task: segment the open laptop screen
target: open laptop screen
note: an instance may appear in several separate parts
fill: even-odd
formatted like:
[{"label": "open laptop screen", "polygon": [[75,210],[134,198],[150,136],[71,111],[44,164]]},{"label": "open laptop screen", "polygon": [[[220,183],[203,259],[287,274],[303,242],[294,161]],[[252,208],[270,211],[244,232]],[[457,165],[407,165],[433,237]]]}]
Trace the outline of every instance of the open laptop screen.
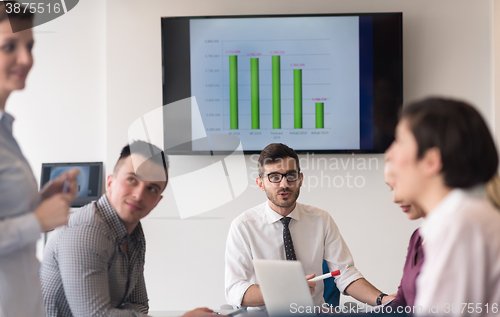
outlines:
[{"label": "open laptop screen", "polygon": [[77,196],[70,207],[80,207],[93,201],[98,199],[102,193],[102,172],[103,162],[84,162],[82,163],[43,163],[42,168],[40,186],[42,187],[51,180],[55,178],[64,172],[73,169],[78,169],[80,173],[77,178]]}]

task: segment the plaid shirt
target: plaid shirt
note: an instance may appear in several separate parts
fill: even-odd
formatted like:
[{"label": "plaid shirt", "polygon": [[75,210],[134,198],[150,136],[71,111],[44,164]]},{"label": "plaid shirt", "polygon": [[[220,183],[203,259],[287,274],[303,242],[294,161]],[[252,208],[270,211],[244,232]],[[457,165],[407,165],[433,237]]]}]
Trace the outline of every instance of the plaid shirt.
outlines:
[{"label": "plaid shirt", "polygon": [[[145,257],[145,239],[140,223],[131,235],[127,233],[126,228],[104,194],[98,201],[87,205],[71,216],[67,226],[59,228],[52,234],[44,252],[44,257],[40,273],[47,316],[145,316],[148,311],[148,301],[143,272]],[[128,253],[121,247],[127,242]]]}]

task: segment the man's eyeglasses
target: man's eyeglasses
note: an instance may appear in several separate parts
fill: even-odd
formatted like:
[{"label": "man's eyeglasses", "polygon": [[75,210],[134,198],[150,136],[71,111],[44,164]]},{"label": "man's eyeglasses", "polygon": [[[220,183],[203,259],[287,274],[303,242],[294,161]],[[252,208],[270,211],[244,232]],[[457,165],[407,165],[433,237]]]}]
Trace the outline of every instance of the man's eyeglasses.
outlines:
[{"label": "man's eyeglasses", "polygon": [[258,176],[262,178],[264,177],[268,177],[268,180],[272,183],[280,183],[282,180],[284,176],[288,183],[289,182],[294,182],[298,180],[300,175],[300,172],[294,171],[293,172],[289,172],[284,174],[279,173],[261,174]]}]

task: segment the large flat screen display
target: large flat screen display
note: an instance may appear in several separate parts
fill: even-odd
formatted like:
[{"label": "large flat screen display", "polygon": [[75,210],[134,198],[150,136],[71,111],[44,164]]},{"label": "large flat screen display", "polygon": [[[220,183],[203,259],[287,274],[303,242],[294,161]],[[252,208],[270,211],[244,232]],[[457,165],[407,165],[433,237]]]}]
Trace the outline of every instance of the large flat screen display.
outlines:
[{"label": "large flat screen display", "polygon": [[[209,137],[214,134],[227,134],[237,136],[245,153],[259,153],[267,144],[275,142],[285,143],[299,152],[330,153],[361,152],[382,153],[392,141],[397,118],[402,102],[402,13],[375,13],[371,14],[259,16],[183,17],[162,18],[163,73],[163,100],[165,105],[189,97],[195,97],[196,103],[179,118],[164,113],[164,126],[179,126],[179,120],[184,120],[181,131],[165,128],[165,139],[171,139],[174,133],[198,135],[201,129]],[[187,145],[165,150],[171,154],[189,154],[204,153],[198,142],[191,142]],[[217,151],[234,150],[228,143],[228,149],[218,144]]]}]

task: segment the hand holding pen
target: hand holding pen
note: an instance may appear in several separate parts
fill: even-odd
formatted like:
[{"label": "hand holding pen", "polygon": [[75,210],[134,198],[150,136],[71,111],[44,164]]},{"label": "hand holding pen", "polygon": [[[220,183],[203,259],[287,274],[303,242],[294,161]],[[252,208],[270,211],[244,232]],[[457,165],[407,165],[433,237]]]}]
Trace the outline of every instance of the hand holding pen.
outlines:
[{"label": "hand holding pen", "polygon": [[42,188],[40,192],[42,201],[51,197],[54,195],[62,193],[65,194],[71,194],[67,196],[69,203],[76,197],[77,191],[77,177],[79,173],[79,169],[72,169],[61,174],[56,178],[48,183]]},{"label": "hand holding pen", "polygon": [[68,219],[70,204],[76,196],[77,192],[77,180],[76,178],[79,173],[79,171],[75,169],[67,172],[61,175],[44,187],[41,192],[41,202],[35,210],[34,213],[39,223],[42,232],[46,232],[52,230],[57,227],[66,224]]},{"label": "hand holding pen", "polygon": [[332,277],[340,275],[340,270],[336,270],[313,278],[307,280],[311,282],[316,282],[322,280]]}]

